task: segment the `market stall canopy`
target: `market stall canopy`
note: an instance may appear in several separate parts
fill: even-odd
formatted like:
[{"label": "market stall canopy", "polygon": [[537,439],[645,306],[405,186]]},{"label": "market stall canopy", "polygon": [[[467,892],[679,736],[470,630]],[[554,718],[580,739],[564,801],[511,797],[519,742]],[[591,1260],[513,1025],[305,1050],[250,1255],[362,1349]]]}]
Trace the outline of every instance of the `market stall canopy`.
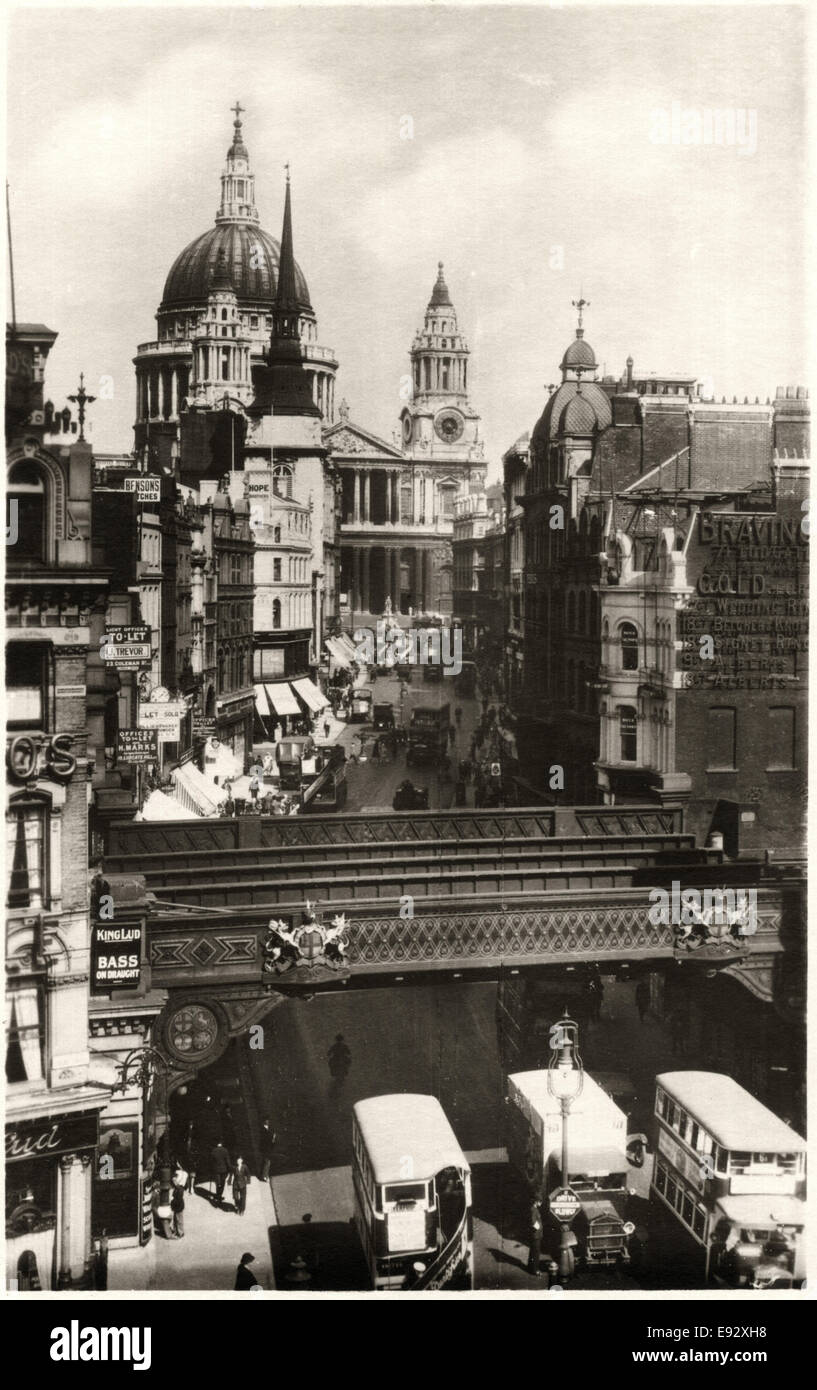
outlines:
[{"label": "market stall canopy", "polygon": [[193,764],[186,764],[176,768],[173,774],[175,796],[180,805],[194,814],[205,816],[211,816],[216,814],[220,805],[226,798],[226,791],[209,780]]},{"label": "market stall canopy", "polygon": [[135,819],[145,821],[187,820],[191,819],[191,813],[183,808],[176,799],[158,790],[154,790],[145,800],[141,812],[137,812]]}]

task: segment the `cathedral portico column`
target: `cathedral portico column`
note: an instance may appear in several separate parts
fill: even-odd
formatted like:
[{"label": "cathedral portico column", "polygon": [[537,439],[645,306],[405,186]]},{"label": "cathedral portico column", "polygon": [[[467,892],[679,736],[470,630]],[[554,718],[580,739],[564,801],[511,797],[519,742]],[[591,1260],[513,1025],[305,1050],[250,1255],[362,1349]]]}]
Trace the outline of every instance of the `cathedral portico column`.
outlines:
[{"label": "cathedral portico column", "polygon": [[400,612],[401,570],[400,560],[401,552],[399,547],[393,547],[392,552],[391,583],[391,591],[393,610],[396,613]]},{"label": "cathedral portico column", "polygon": [[370,612],[370,564],[371,556],[369,548],[365,548],[362,552],[362,581],[361,604],[361,611]]},{"label": "cathedral portico column", "polygon": [[355,546],[352,551],[353,563],[353,574],[352,601],[351,605],[352,611],[360,611],[362,608],[361,595],[361,551],[359,547]]},{"label": "cathedral portico column", "polygon": [[359,524],[362,517],[362,478],[360,469],[355,469],[353,473],[354,485],[354,504],[353,519],[355,524]]},{"label": "cathedral portico column", "polygon": [[170,368],[170,387],[171,391],[170,406],[171,417],[176,418],[179,412],[178,403],[178,374],[176,366]]},{"label": "cathedral portico column", "polygon": [[371,518],[370,512],[371,494],[370,490],[371,480],[369,470],[364,470],[363,475],[363,522],[368,523]]}]

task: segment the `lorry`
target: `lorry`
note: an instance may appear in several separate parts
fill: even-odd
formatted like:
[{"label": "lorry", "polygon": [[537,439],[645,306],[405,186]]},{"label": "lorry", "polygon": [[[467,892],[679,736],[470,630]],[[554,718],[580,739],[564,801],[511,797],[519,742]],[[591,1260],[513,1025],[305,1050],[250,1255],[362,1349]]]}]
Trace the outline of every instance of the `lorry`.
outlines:
[{"label": "lorry", "polygon": [[372,709],[373,693],[370,687],[361,687],[354,690],[352,695],[350,717],[350,722],[367,722],[370,718]]},{"label": "lorry", "polygon": [[395,719],[393,706],[389,703],[374,703],[373,710],[373,720],[375,731],[393,730],[395,726]]},{"label": "lorry", "polygon": [[313,781],[324,766],[324,757],[311,736],[289,736],[281,739],[277,746],[276,755],[279,771],[281,790],[300,791],[303,785]]},{"label": "lorry", "polygon": [[[628,1158],[626,1149],[627,1117],[591,1076],[584,1072],[582,1089],[570,1104],[568,1119],[568,1171],[566,1184],[561,1171],[563,1120],[559,1099],[549,1092],[547,1068],[508,1075],[506,1099],[506,1141],[509,1160],[529,1185],[532,1197],[542,1201],[544,1216],[551,1193],[568,1185],[581,1204],[571,1224],[576,1237],[575,1256],[578,1263],[588,1268],[629,1263],[629,1238],[635,1227],[626,1219]],[[559,1246],[559,1224],[551,1215],[551,1245]]]},{"label": "lorry", "polygon": [[407,767],[416,762],[437,761],[444,767],[448,766],[449,760],[447,754],[450,723],[450,705],[446,703],[437,706],[433,705],[417,706],[411,710],[406,758]]}]

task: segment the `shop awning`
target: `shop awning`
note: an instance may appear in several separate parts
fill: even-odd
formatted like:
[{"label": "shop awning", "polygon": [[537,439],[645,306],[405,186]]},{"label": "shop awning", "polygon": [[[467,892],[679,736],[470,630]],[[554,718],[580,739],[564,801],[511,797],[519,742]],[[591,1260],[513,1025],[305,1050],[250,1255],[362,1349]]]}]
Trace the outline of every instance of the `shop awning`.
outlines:
[{"label": "shop awning", "polygon": [[226,798],[224,789],[210,781],[192,764],[185,764],[174,770],[173,777],[175,798],[182,807],[194,814],[205,816],[211,816],[217,813],[219,807]]},{"label": "shop awning", "polygon": [[271,712],[267,695],[265,688],[263,684],[255,684],[254,688],[255,692],[255,707],[258,714],[263,718],[269,717]]},{"label": "shop awning", "polygon": [[292,681],[292,687],[314,713],[320,713],[329,703],[327,698],[309,678],[302,678]]},{"label": "shop awning", "polygon": [[299,716],[302,712],[289,684],[285,683],[267,684],[266,690],[273,712],[281,717],[290,715]]},{"label": "shop awning", "polygon": [[335,640],[339,641],[343,648],[346,654],[346,664],[358,662],[358,654],[355,646],[348,634],[342,633]]},{"label": "shop awning", "polygon": [[325,642],[325,646],[334,662],[341,667],[345,667],[349,665],[350,656],[348,652],[341,641],[336,637],[328,637]]}]

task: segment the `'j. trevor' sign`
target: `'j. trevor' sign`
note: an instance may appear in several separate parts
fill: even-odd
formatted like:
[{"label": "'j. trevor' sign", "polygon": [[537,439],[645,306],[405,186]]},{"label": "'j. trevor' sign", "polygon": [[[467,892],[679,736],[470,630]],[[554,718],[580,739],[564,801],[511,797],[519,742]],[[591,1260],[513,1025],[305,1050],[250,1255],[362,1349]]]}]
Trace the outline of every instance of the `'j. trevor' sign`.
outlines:
[{"label": "'j. trevor' sign", "polygon": [[150,664],[152,655],[151,628],[147,625],[128,625],[105,630],[101,645],[100,654],[105,665],[113,666],[121,670],[137,670],[142,666]]}]

